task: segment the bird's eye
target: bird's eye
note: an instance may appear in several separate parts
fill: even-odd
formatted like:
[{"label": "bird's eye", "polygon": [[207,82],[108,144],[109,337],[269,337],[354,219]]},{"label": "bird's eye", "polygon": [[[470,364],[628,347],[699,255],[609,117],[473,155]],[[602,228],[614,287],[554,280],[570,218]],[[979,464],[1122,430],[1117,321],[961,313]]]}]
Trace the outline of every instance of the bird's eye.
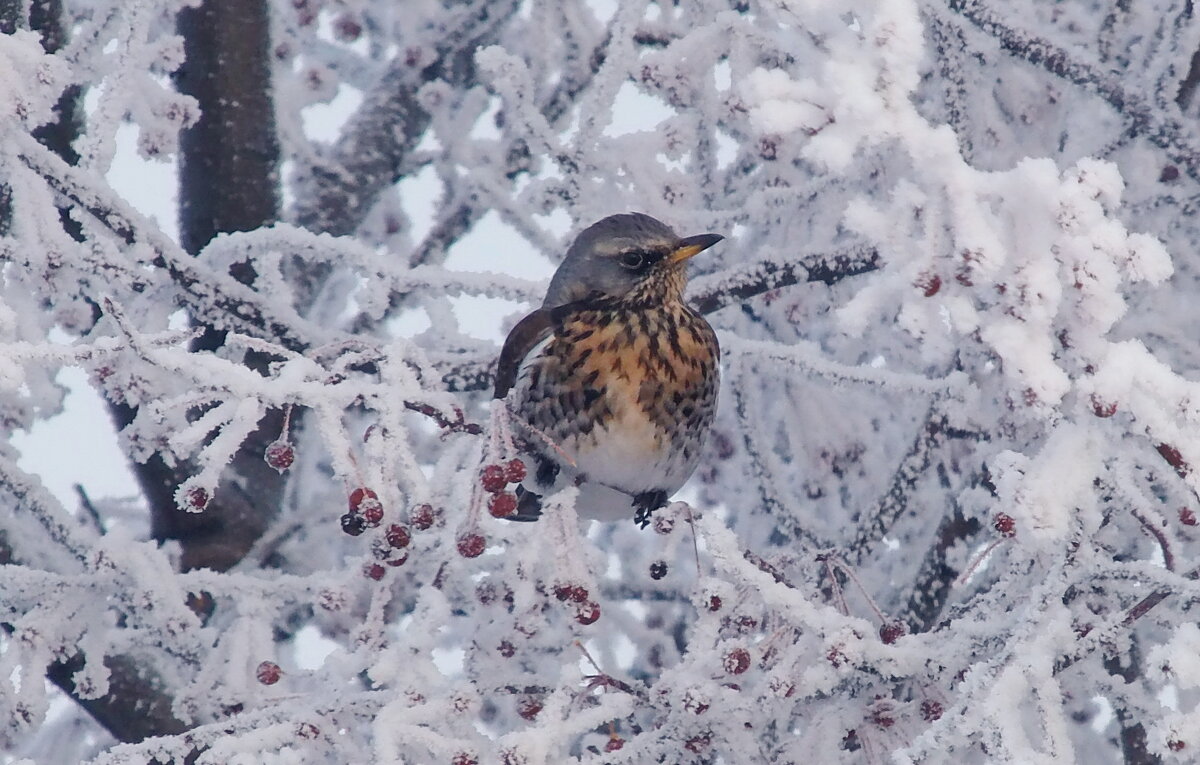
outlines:
[{"label": "bird's eye", "polygon": [[636,270],[640,268],[645,264],[646,260],[645,256],[643,252],[634,250],[625,252],[620,255],[620,264],[624,267],[631,270]]}]

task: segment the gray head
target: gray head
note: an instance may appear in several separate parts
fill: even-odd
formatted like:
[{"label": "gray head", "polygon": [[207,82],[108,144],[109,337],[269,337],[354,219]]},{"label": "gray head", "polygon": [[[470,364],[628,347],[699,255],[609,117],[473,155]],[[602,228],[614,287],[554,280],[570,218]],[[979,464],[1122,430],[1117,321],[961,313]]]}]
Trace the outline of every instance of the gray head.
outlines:
[{"label": "gray head", "polygon": [[661,291],[682,290],[684,264],[687,259],[721,240],[723,236],[710,234],[681,238],[667,225],[644,213],[627,213],[607,217],[593,224],[578,235],[552,279],[543,304],[547,308],[557,307],[596,294],[617,298],[625,297],[640,291],[657,289]]}]

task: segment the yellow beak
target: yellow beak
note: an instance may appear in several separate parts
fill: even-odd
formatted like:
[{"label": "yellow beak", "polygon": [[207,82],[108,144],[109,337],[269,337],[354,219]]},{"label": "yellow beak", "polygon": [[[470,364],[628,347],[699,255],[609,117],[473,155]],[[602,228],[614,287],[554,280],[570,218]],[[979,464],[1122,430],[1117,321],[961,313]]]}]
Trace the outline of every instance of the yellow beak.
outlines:
[{"label": "yellow beak", "polygon": [[713,234],[702,234],[681,239],[674,250],[667,257],[668,262],[672,264],[682,263],[700,252],[714,245],[723,239],[723,235]]}]

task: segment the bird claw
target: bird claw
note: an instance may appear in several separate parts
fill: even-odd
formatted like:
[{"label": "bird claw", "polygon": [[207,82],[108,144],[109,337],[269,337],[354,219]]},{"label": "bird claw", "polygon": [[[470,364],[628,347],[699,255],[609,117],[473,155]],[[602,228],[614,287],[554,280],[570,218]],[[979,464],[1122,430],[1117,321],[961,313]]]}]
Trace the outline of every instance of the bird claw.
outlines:
[{"label": "bird claw", "polygon": [[641,529],[645,529],[650,523],[652,514],[667,504],[667,492],[663,490],[653,490],[640,493],[633,497],[633,504],[636,509],[634,516],[634,521]]}]

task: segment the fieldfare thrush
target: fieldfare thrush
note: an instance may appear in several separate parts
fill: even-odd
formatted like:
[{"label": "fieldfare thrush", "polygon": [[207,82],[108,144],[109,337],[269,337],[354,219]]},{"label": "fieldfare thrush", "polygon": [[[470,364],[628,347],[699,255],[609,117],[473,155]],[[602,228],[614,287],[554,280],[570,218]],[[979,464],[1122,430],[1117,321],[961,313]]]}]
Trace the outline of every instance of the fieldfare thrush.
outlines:
[{"label": "fieldfare thrush", "polygon": [[716,233],[680,238],[666,224],[639,212],[606,217],[583,231],[572,244],[550,284],[542,306],[523,318],[511,331],[500,353],[494,395],[505,402],[520,432],[524,427],[523,449],[533,456],[533,468],[518,490],[518,509],[509,519],[531,521],[540,517],[542,497],[574,484],[580,487],[576,508],[581,517],[611,520],[632,517],[644,527],[653,511],[665,505],[695,469],[714,416],[717,398],[719,346],[713,329],[683,301],[687,260],[724,238]]}]

